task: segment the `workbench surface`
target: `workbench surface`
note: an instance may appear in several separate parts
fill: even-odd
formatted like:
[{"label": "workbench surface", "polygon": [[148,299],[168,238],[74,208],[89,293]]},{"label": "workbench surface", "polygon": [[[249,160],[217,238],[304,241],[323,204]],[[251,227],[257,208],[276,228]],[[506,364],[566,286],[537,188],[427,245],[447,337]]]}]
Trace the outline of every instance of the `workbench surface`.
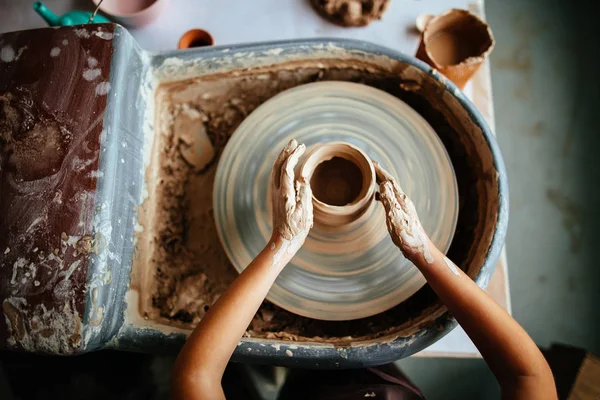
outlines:
[{"label": "workbench surface", "polygon": [[[424,13],[437,14],[452,8],[464,8],[483,15],[483,0],[393,0],[383,18],[364,28],[342,28],[327,22],[315,13],[307,0],[255,0],[251,2],[232,0],[211,1],[207,0],[171,0],[164,13],[150,25],[130,31],[143,48],[153,51],[175,49],[181,35],[189,29],[201,28],[210,32],[218,45],[304,38],[327,37],[361,39],[414,55],[420,38],[413,27],[417,16]],[[426,357],[480,357],[479,353],[462,328],[458,327],[444,338],[416,355]],[[487,61],[464,90],[487,120],[491,128],[495,131],[489,62]],[[0,30],[4,32],[45,27],[44,21],[33,11],[29,2],[13,2],[2,5],[1,13],[8,17]],[[504,251],[487,289],[488,293],[510,312],[511,308],[506,261]],[[49,8],[60,15],[73,9],[91,9],[91,1],[50,0],[45,2]]]}]

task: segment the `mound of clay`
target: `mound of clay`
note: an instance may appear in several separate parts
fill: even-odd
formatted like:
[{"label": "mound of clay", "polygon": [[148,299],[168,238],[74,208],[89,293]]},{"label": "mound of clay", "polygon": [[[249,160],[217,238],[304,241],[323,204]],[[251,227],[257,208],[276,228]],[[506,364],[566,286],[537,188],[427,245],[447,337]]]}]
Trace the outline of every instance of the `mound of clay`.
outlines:
[{"label": "mound of clay", "polygon": [[310,0],[313,6],[323,17],[336,24],[347,27],[365,26],[371,23],[372,21],[381,19],[389,4],[390,0]]}]

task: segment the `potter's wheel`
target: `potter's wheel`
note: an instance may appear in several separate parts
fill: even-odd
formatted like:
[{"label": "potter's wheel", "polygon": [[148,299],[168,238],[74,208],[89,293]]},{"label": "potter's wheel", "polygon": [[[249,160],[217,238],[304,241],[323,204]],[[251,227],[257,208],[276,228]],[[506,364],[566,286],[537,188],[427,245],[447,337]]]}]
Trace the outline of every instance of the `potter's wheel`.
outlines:
[{"label": "potter's wheel", "polygon": [[[216,175],[213,194],[214,215],[221,242],[230,260],[238,271],[242,271],[266,245],[272,232],[271,219],[270,169],[281,150],[292,137],[309,148],[320,142],[343,141],[357,146],[396,177],[404,190],[412,198],[425,230],[437,246],[445,252],[449,246],[455,229],[458,211],[458,193],[453,169],[445,148],[431,126],[415,111],[399,99],[379,90],[364,85],[345,82],[320,82],[293,88],[274,97],[259,107],[243,121],[229,141],[222,155]],[[394,245],[387,232],[383,207],[377,203],[358,221],[335,232],[315,225],[303,247],[281,273],[266,299],[286,309],[307,317],[328,320],[349,320],[373,315],[395,306],[413,294],[424,285],[425,279]]]}]

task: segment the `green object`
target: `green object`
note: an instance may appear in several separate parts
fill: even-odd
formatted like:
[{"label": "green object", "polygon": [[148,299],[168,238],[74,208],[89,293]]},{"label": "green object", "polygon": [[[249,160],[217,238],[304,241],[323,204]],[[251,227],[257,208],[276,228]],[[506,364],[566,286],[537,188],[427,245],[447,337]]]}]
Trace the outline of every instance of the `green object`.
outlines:
[{"label": "green object", "polygon": [[[90,20],[92,13],[84,11],[71,11],[59,17],[49,9],[41,2],[37,1],[33,6],[34,10],[51,26],[65,26],[87,24]],[[92,23],[106,23],[111,22],[106,18],[98,14],[96,14],[93,19]]]}]

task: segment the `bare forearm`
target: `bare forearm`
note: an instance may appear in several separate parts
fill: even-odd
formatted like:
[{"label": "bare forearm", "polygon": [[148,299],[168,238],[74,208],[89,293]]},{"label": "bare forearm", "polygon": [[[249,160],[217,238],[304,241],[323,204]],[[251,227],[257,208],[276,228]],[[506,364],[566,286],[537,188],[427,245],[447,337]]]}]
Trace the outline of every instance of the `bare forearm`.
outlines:
[{"label": "bare forearm", "polygon": [[543,356],[533,341],[515,320],[436,248],[427,236],[419,220],[414,205],[391,174],[374,162],[378,182],[380,186],[380,199],[386,211],[386,221],[392,240],[406,256],[420,269],[430,285],[462,326],[479,350],[502,386],[503,397],[525,399],[548,399],[557,398],[552,374]]},{"label": "bare forearm", "polygon": [[[174,368],[173,395],[179,392],[186,398],[206,398],[210,397],[206,391],[216,387],[222,393],[220,383],[224,371],[229,360],[239,341],[281,270],[292,256],[286,251],[290,243],[275,235],[266,247],[242,273],[211,308],[190,336],[178,357]],[[193,390],[182,391],[190,386]]]},{"label": "bare forearm", "polygon": [[173,398],[190,399],[209,399],[224,398],[221,381],[226,366],[239,341],[278,275],[303,244],[313,224],[312,192],[306,177],[302,176],[296,179],[294,171],[300,157],[305,150],[305,146],[292,139],[283,149],[274,164],[271,176],[272,188],[273,224],[273,235],[264,250],[253,260],[206,314],[187,341],[175,363],[171,385]]},{"label": "bare forearm", "polygon": [[428,242],[434,262],[427,262],[423,256],[416,257],[414,261],[425,277],[430,285],[464,329],[480,352],[501,384],[506,383],[503,389],[514,384],[518,386],[523,383],[539,380],[548,391],[540,394],[541,398],[552,398],[555,393],[553,378],[547,363],[532,339],[516,321],[452,262],[441,253],[434,245]]}]

